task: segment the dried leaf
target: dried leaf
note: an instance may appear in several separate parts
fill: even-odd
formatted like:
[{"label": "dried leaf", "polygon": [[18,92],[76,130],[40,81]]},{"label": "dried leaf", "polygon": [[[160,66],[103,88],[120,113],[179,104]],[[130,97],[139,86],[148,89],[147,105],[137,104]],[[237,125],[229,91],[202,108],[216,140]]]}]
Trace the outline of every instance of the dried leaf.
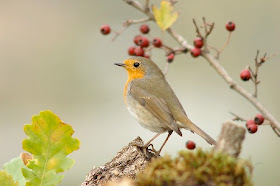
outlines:
[{"label": "dried leaf", "polygon": [[32,155],[28,153],[24,152],[20,154],[20,158],[21,158],[25,166],[26,164],[27,166],[28,161],[32,159]]},{"label": "dried leaf", "polygon": [[171,2],[165,1],[161,1],[161,6],[158,10],[155,6],[152,6],[153,11],[156,22],[163,31],[170,27],[177,19],[178,17],[178,12],[173,12],[172,14],[173,6],[169,3]]}]

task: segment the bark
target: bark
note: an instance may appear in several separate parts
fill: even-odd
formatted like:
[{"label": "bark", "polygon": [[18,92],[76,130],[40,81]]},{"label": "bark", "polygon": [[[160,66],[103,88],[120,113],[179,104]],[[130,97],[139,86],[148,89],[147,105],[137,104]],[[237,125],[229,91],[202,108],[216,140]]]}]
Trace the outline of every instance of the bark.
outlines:
[{"label": "bark", "polygon": [[103,166],[96,167],[91,170],[86,177],[85,181],[81,184],[82,186],[95,185],[103,185],[111,181],[119,181],[123,178],[128,178],[135,179],[137,173],[145,168],[146,163],[155,155],[148,151],[144,153],[141,147],[136,146],[135,144],[143,145],[144,144],[141,138],[137,137],[136,139],[131,142],[126,146],[119,152],[117,154],[111,161],[107,163]]}]

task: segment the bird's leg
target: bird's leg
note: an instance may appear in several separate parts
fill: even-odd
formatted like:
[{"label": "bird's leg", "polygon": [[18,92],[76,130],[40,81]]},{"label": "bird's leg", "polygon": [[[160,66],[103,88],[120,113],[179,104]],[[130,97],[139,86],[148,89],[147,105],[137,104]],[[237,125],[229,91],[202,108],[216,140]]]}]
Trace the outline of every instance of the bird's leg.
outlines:
[{"label": "bird's leg", "polygon": [[146,156],[148,158],[150,157],[147,151],[149,150],[148,148],[151,144],[152,148],[151,151],[153,151],[156,155],[157,156],[158,156],[158,152],[154,149],[151,143],[152,141],[164,132],[167,130],[163,130],[159,132],[154,136],[154,137],[145,144],[144,145],[136,143],[137,144],[131,144],[141,148],[143,151],[143,152]]},{"label": "bird's leg", "polygon": [[146,143],[143,147],[148,147],[152,141],[164,132],[165,132],[165,130],[161,130],[163,131],[157,133],[153,138]]},{"label": "bird's leg", "polygon": [[165,145],[169,138],[173,132],[174,131],[168,131],[168,135],[163,144],[157,153],[158,153],[158,156]]}]

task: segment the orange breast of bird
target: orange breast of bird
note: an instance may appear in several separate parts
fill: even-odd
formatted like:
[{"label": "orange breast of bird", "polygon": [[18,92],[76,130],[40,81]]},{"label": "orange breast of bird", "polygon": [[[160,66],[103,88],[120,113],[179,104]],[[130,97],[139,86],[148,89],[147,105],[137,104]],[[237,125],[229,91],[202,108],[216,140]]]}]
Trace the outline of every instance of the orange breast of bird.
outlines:
[{"label": "orange breast of bird", "polygon": [[[137,69],[137,70],[130,68],[132,69],[128,68],[126,69],[128,73],[128,79],[125,85],[123,94],[124,98],[124,101],[127,106],[127,95],[129,84],[135,79],[143,78],[145,75],[145,74],[141,69]],[[130,58],[132,64],[133,63],[134,63],[135,60],[131,59]]]}]

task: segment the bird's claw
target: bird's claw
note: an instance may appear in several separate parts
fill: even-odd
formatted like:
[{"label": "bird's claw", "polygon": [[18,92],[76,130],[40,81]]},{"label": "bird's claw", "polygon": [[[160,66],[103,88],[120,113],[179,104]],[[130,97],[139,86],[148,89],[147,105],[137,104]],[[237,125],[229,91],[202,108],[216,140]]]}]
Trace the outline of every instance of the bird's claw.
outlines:
[{"label": "bird's claw", "polygon": [[[147,159],[151,159],[153,157],[158,157],[160,156],[158,151],[156,151],[152,144],[144,145],[141,143],[140,143],[134,142],[136,143],[132,143],[131,145],[136,146],[141,149],[141,150],[144,154]],[[148,148],[151,146],[151,149]]]}]

